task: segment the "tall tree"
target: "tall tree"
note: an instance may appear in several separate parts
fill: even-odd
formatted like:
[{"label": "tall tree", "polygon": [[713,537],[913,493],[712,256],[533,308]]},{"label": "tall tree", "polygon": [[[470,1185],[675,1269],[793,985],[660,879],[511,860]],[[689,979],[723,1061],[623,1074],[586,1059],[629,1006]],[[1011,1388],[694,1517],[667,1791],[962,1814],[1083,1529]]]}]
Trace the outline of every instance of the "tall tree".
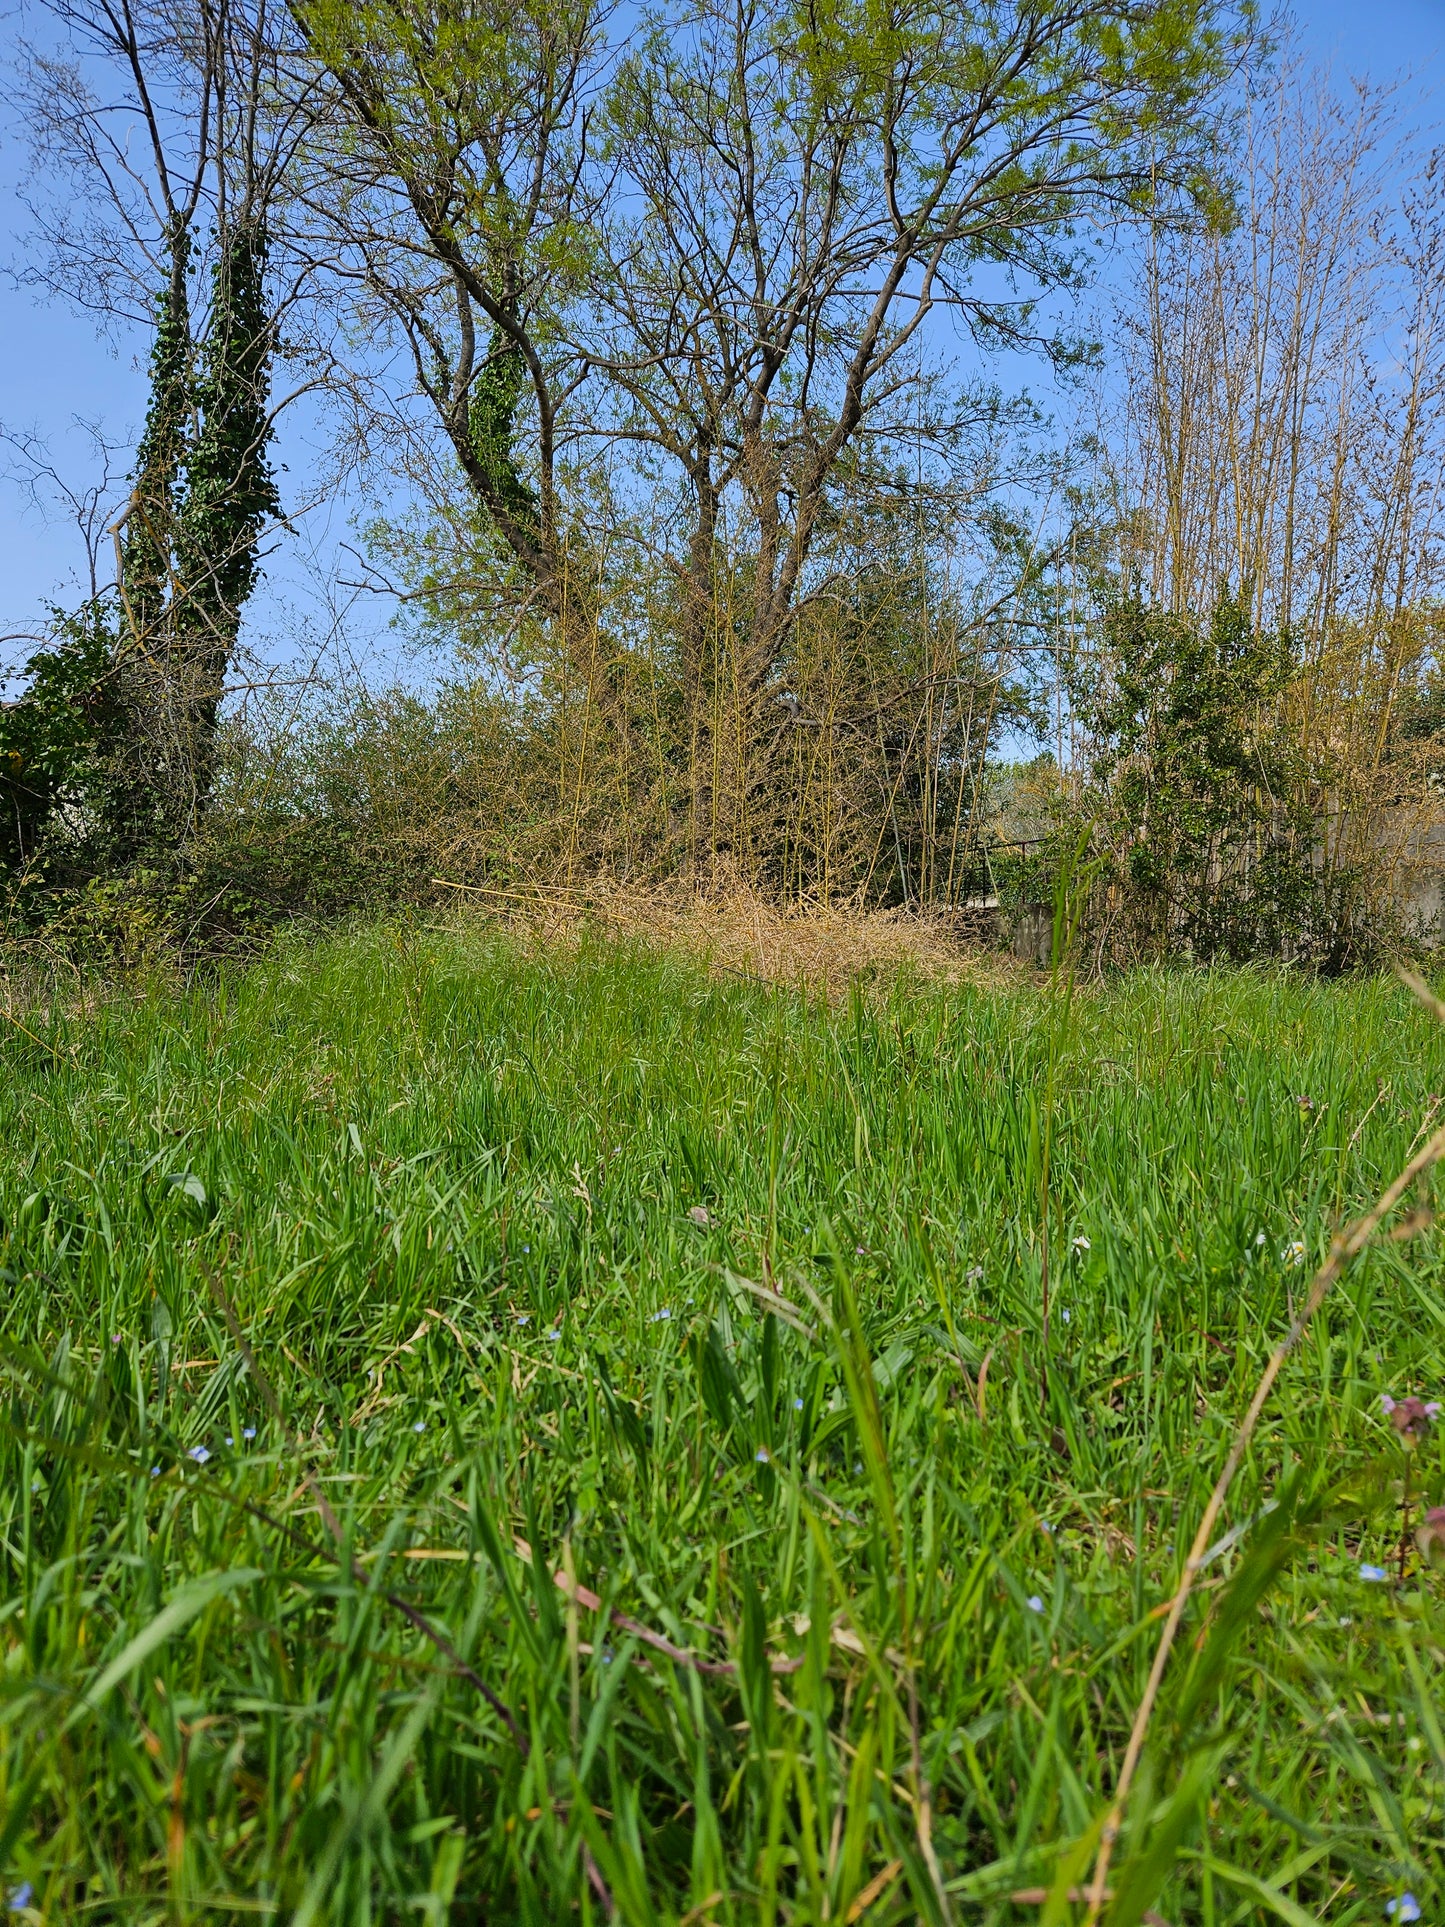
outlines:
[{"label": "tall tree", "polygon": [[[554,620],[585,599],[584,569],[569,555],[556,471],[564,411],[584,371],[583,359],[565,344],[559,320],[573,299],[592,234],[586,147],[589,90],[601,51],[602,17],[596,0],[361,0],[290,0],[310,58],[328,85],[328,137],[314,146],[306,201],[360,317],[403,342],[414,389],[437,425],[489,534],[511,591],[531,597]],[[404,415],[412,398],[392,395]]]},{"label": "tall tree", "polygon": [[[733,708],[716,726],[744,753],[760,740],[798,610],[831,587],[819,557],[840,496],[875,484],[888,450],[907,446],[935,479],[944,493],[959,448],[998,417],[987,391],[950,392],[937,371],[961,335],[983,352],[1002,346],[1067,353],[1045,303],[1079,288],[1086,271],[1085,233],[1143,214],[1196,216],[1219,204],[1209,112],[1215,89],[1240,47],[1242,29],[1212,0],[993,0],[694,0],[657,10],[609,92],[608,129],[618,174],[605,268],[594,281],[598,335],[589,354],[620,400],[604,426],[674,470],[687,506],[685,552],[677,556],[685,664],[699,706],[725,685]],[[728,621],[718,621],[719,528],[727,515],[747,560],[748,590]],[[742,786],[768,781],[766,761],[739,773]]]},{"label": "tall tree", "polygon": [[26,200],[35,223],[28,278],[96,316],[103,329],[151,328],[149,407],[117,536],[120,615],[113,674],[131,723],[115,848],[132,854],[142,844],[182,847],[209,794],[219,709],[244,607],[258,577],[261,531],[279,507],[266,454],[274,428],[269,384],[282,313],[293,307],[305,283],[307,264],[291,262],[279,285],[268,285],[269,232],[310,114],[305,96],[287,96],[277,83],[290,23],[265,0],[203,0],[181,15],[161,0],[47,0],[41,13],[55,31],[20,51],[15,84],[35,154]]}]

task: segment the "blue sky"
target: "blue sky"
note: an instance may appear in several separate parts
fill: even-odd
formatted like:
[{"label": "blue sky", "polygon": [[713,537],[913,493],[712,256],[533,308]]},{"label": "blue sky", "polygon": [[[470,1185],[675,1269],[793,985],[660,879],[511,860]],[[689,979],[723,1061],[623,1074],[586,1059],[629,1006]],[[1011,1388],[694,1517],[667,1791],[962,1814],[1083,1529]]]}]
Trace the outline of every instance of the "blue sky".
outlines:
[{"label": "blue sky", "polygon": [[[95,472],[90,441],[76,421],[95,421],[117,443],[134,435],[144,404],[143,360],[149,344],[134,339],[113,346],[97,340],[92,323],[57,304],[38,305],[32,291],[0,280],[0,431],[39,436],[56,470],[72,487],[82,488]],[[1345,71],[1385,79],[1410,70],[1430,98],[1426,119],[1434,120],[1445,73],[1445,0],[1301,0],[1296,12],[1304,47]],[[0,465],[0,671],[24,657],[24,643],[2,639],[32,629],[48,602],[73,602],[83,590],[83,555],[74,527],[61,512],[42,513]],[[277,556],[256,626],[290,630],[315,624],[316,613],[307,570],[294,557]],[[20,213],[12,191],[24,158],[10,129],[0,127],[0,263],[17,264]],[[308,531],[309,548],[325,557],[346,534],[346,509],[340,505]],[[277,457],[299,475],[309,466],[303,424],[293,421]],[[370,622],[354,618],[384,648],[385,611],[373,605]],[[277,654],[291,655],[277,635]]]}]

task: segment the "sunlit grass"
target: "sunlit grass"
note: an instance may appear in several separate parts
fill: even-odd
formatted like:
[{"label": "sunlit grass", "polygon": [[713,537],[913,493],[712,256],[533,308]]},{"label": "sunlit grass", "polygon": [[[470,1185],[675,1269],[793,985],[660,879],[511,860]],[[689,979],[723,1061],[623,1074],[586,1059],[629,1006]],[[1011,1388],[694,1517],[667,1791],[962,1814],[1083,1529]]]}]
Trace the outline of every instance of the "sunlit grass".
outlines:
[{"label": "sunlit grass", "polygon": [[[0,1833],[6,1889],[47,1921],[317,1920],[771,1922],[1042,1919],[1032,1899],[1105,1806],[1179,1561],[1263,1362],[1333,1229],[1389,1181],[1445,1088],[1445,1040],[1393,981],[1326,986],[1266,975],[1144,977],[1080,995],[1067,1015],[1048,991],[907,986],[828,1006],[643,951],[588,944],[540,958],[487,934],[385,930],[301,948],[210,986],[113,994],[85,1011],[18,1007],[0,1042],[5,1400],[0,1441]],[[1285,1376],[1229,1505],[1231,1540],[1200,1581],[1115,1866],[1116,1918],[1377,1920],[1408,1890],[1431,1919],[1442,1897],[1441,1593],[1400,1524],[1442,1497],[1439,1443],[1406,1453],[1378,1401],[1445,1388],[1439,1241],[1430,1233],[1371,1252],[1339,1285]],[[1041,1340],[1040,1159],[1052,1089],[1050,1349]],[[517,1723],[521,1746],[474,1683],[482,1679]]]}]

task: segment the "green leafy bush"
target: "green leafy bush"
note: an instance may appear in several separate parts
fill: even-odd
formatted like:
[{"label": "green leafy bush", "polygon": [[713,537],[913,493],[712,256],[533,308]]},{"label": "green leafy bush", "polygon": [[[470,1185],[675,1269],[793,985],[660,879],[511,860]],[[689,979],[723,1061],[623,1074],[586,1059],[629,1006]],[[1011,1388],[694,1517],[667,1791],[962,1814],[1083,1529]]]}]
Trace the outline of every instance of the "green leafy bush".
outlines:
[{"label": "green leafy bush", "polygon": [[110,779],[108,764],[121,737],[123,718],[115,667],[114,610],[102,597],[69,614],[55,611],[53,640],[25,663],[26,687],[19,699],[0,707],[0,874],[28,873],[47,853],[75,858],[103,838]]},{"label": "green leafy bush", "polygon": [[1202,960],[1309,955],[1330,945],[1331,910],[1315,858],[1319,827],[1315,811],[1322,776],[1285,723],[1281,701],[1298,671],[1294,646],[1288,633],[1263,634],[1254,627],[1242,599],[1222,592],[1207,620],[1152,606],[1135,593],[1108,606],[1103,621],[1107,675],[1074,693],[1079,716],[1095,740],[1093,778],[1082,805],[1096,820],[1096,847],[1106,855],[1105,880],[1136,952],[1167,954],[1184,948]]}]

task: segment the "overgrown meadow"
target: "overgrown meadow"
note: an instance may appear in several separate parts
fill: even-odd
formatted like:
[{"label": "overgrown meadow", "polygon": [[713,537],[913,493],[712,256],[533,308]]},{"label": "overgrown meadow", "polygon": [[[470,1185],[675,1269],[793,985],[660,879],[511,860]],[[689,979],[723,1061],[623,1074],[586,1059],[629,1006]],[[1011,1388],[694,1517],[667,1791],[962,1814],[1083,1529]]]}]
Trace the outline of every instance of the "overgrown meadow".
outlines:
[{"label": "overgrown meadow", "polygon": [[[543,951],[501,934],[396,928],[283,947],[244,974],[11,1008],[0,1044],[4,1417],[0,1435],[0,1879],[18,1921],[105,1922],[974,1923],[1083,1919],[1078,1903],[1183,1555],[1255,1384],[1331,1236],[1400,1169],[1445,1090],[1445,1035],[1393,979],[1324,985],[1272,974],[1144,975],[1107,988],[876,983],[835,1004],[600,939]],[[1442,1585],[1415,1536],[1445,1484],[1438,1435],[1397,1433],[1380,1398],[1445,1394],[1439,1236],[1379,1241],[1340,1281],[1284,1371],[1237,1481],[1170,1663],[1109,1876],[1108,1923],[1437,1919],[1445,1890]]]}]

